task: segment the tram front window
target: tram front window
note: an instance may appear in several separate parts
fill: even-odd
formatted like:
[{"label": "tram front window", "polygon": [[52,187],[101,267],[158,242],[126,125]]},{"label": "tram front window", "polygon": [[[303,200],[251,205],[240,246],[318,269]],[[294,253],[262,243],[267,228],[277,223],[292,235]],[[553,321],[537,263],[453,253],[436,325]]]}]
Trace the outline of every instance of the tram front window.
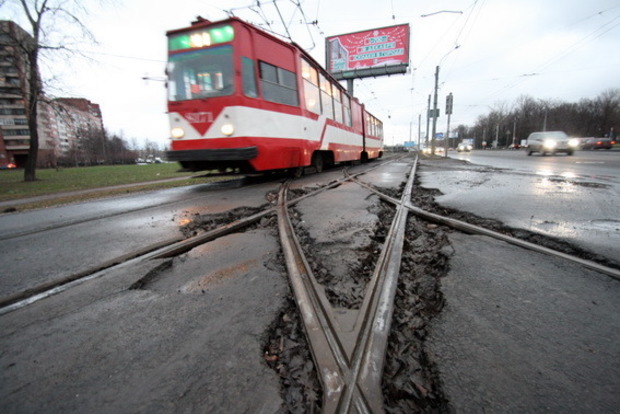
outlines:
[{"label": "tram front window", "polygon": [[170,55],[167,69],[168,79],[168,92],[170,101],[178,101],[207,98],[230,95],[234,92],[233,77],[233,53],[232,46],[223,46],[214,48],[204,49]]}]

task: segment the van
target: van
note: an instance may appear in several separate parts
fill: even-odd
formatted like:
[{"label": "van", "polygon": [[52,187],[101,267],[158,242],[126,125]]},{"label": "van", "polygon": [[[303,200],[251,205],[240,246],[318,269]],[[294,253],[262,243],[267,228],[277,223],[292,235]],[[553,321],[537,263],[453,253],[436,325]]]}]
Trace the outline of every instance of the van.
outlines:
[{"label": "van", "polygon": [[555,154],[562,151],[568,155],[573,155],[576,146],[564,131],[544,131],[542,132],[534,132],[529,135],[527,141],[527,155],[531,156],[533,152],[538,152],[542,155],[551,154]]}]

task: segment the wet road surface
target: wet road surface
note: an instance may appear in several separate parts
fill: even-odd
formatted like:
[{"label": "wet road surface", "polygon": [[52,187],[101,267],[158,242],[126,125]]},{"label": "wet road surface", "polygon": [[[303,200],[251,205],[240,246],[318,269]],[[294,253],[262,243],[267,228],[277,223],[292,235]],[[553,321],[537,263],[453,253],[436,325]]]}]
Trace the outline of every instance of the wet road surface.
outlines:
[{"label": "wet road surface", "polygon": [[438,189],[444,194],[436,199],[440,204],[487,218],[494,218],[511,227],[520,228],[563,239],[591,251],[613,258],[620,258],[620,151],[604,152],[577,151],[574,156],[528,157],[521,151],[474,151],[470,153],[450,154],[454,159],[465,160],[472,163],[451,164],[444,169],[440,163],[420,175],[425,187]]},{"label": "wet road surface", "polygon": [[[436,364],[449,406],[457,412],[619,412],[620,396],[620,285],[618,281],[576,265],[482,237],[454,233],[449,236],[451,245],[450,270],[441,283],[446,305],[430,329],[427,351],[430,359]],[[618,219],[620,169],[615,158],[605,158],[605,164],[569,164],[579,157],[527,157],[522,153],[505,151],[466,154],[455,158],[480,162],[481,165],[463,165],[460,161],[422,162],[421,186],[438,189],[444,194],[435,199],[440,204],[488,218],[494,218],[511,227],[524,229],[563,239],[617,261],[620,256],[620,223]],[[568,168],[574,169],[571,174],[561,173]]]},{"label": "wet road surface", "polygon": [[[262,350],[268,328],[280,315],[289,289],[279,259],[274,258],[278,240],[267,222],[248,232],[227,236],[171,260],[159,260],[110,271],[93,281],[0,317],[1,406],[3,412],[45,411],[66,412],[241,412],[277,412],[282,401],[277,376],[264,364]],[[426,352],[435,364],[450,407],[462,412],[551,411],[613,412],[620,404],[616,390],[620,388],[620,287],[619,282],[573,265],[478,236],[449,233],[450,244],[443,252],[451,258],[450,271],[441,281],[446,306],[429,329],[430,340]],[[32,282],[59,268],[79,268],[84,259],[116,252],[116,242],[128,249],[145,241],[177,235],[179,226],[199,214],[218,213],[240,205],[257,206],[267,202],[265,194],[278,186],[274,182],[239,189],[206,191],[195,200],[197,188],[155,193],[172,203],[138,211],[142,195],[125,199],[133,212],[116,216],[121,221],[112,225],[112,216],[81,224],[20,237],[6,216],[0,217],[0,230],[7,222],[1,262]],[[487,167],[464,167],[456,161],[423,162],[420,168],[422,185],[437,188],[445,185],[444,198],[462,204],[478,186],[484,193],[472,207],[481,216],[502,209],[513,212],[503,200],[511,194],[504,179],[513,184],[513,170],[499,173]],[[364,179],[378,186],[397,188],[404,178],[394,166],[385,166]],[[342,175],[338,170],[296,180],[297,188],[329,182]],[[24,255],[32,248],[46,253],[12,265],[12,244]],[[39,211],[40,221],[23,219],[20,229],[45,227],[45,215]],[[517,207],[513,215],[501,214],[515,225],[530,226]],[[353,217],[340,214],[343,221],[377,220],[362,209]],[[70,207],[100,213],[98,201]],[[307,219],[323,224],[322,235],[330,231],[329,222],[317,214]],[[3,275],[4,290],[17,284],[9,273]],[[562,210],[567,198],[558,196],[551,207]],[[70,210],[54,210],[52,217],[71,217]],[[451,182],[463,174],[471,174],[460,186]],[[298,208],[314,214],[311,200]],[[524,209],[537,197],[522,199]],[[325,218],[339,213],[335,211],[325,211]],[[60,251],[69,263],[54,255]],[[347,194],[350,186],[343,186],[341,194]],[[364,203],[372,201],[361,191]],[[613,185],[602,190],[616,191]],[[295,341],[284,346],[300,346]],[[483,190],[489,184],[495,191]]]}]

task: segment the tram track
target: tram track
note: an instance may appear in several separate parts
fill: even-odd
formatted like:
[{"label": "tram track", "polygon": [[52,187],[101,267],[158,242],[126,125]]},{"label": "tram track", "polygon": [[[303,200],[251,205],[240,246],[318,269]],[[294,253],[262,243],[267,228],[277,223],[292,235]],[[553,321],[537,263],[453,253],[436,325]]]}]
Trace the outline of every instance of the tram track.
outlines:
[{"label": "tram track", "polygon": [[[33,303],[50,295],[54,295],[79,284],[101,276],[103,271],[118,266],[126,266],[139,261],[170,258],[184,253],[200,245],[251,226],[266,217],[277,216],[279,232],[291,286],[295,294],[323,392],[323,412],[359,413],[384,412],[384,396],[382,388],[382,376],[399,275],[409,213],[426,222],[431,222],[470,234],[481,234],[528,249],[566,259],[617,279],[620,277],[620,271],[490,230],[459,220],[432,213],[414,205],[411,200],[416,172],[417,159],[413,163],[399,199],[362,181],[359,177],[371,169],[352,174],[345,170],[342,178],[288,200],[290,192],[287,182],[280,187],[277,204],[264,207],[259,211],[186,239],[170,239],[127,254],[90,271],[83,272],[70,278],[23,292],[21,297],[0,300],[0,315]],[[288,214],[289,208],[302,201],[339,186],[349,181],[367,189],[392,206],[396,211],[360,309],[334,312],[323,287],[316,280]],[[343,319],[354,320],[353,329],[343,329]],[[386,163],[371,166],[372,170]]]},{"label": "tram track", "polygon": [[[125,253],[121,255],[107,260],[92,267],[34,286],[4,297],[0,298],[0,315],[10,312],[75,286],[83,282],[94,279],[103,272],[136,261],[169,258],[186,252],[195,247],[245,228],[259,221],[264,217],[276,214],[276,207],[268,206],[261,211],[225,224],[195,236],[186,238],[179,236],[156,242]],[[385,162],[372,165],[357,174],[345,176],[289,201],[291,206],[309,197],[338,186],[356,176],[379,167],[390,160]],[[60,226],[51,227],[27,233],[29,235],[52,230],[75,224],[98,220],[103,217],[96,217],[87,220]],[[142,210],[162,207],[158,206],[146,207]],[[122,214],[107,215],[105,218],[122,215]],[[134,210],[123,214],[135,213]],[[179,201],[175,201],[167,204],[173,204]]]},{"label": "tram track", "polygon": [[297,238],[287,210],[286,187],[281,190],[278,203],[278,226],[290,281],[305,325],[305,329],[323,388],[323,413],[342,412],[376,413],[383,412],[383,399],[381,384],[384,358],[390,326],[402,252],[407,215],[404,203],[410,197],[417,163],[417,158],[412,168],[394,219],[382,250],[352,331],[342,329],[337,316],[329,302],[323,289],[314,276]]},{"label": "tram track", "polygon": [[[509,243],[519,247],[564,259],[575,263],[604,274],[620,281],[620,270],[589,260],[570,254],[565,253],[542,245],[532,243],[525,240],[469,223],[464,221],[430,212],[412,204],[410,199],[406,204],[406,208],[414,214],[424,220],[441,225],[447,226],[456,230],[469,234],[476,234],[490,237],[494,239]],[[351,179],[375,194],[384,200],[394,205],[398,205],[400,201],[352,177]]]}]

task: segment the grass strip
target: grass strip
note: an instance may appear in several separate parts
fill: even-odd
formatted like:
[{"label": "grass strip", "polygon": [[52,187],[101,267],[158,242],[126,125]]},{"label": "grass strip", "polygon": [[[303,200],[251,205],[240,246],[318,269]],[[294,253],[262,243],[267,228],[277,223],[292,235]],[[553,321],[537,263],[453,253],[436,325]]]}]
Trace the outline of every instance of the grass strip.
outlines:
[{"label": "grass strip", "polygon": [[180,167],[175,163],[162,163],[160,164],[101,166],[54,169],[43,169],[37,170],[37,180],[33,182],[24,182],[23,177],[23,170],[0,170],[0,201],[25,198],[74,191],[128,184],[133,184],[182,177],[191,177],[197,173],[178,172]]}]

